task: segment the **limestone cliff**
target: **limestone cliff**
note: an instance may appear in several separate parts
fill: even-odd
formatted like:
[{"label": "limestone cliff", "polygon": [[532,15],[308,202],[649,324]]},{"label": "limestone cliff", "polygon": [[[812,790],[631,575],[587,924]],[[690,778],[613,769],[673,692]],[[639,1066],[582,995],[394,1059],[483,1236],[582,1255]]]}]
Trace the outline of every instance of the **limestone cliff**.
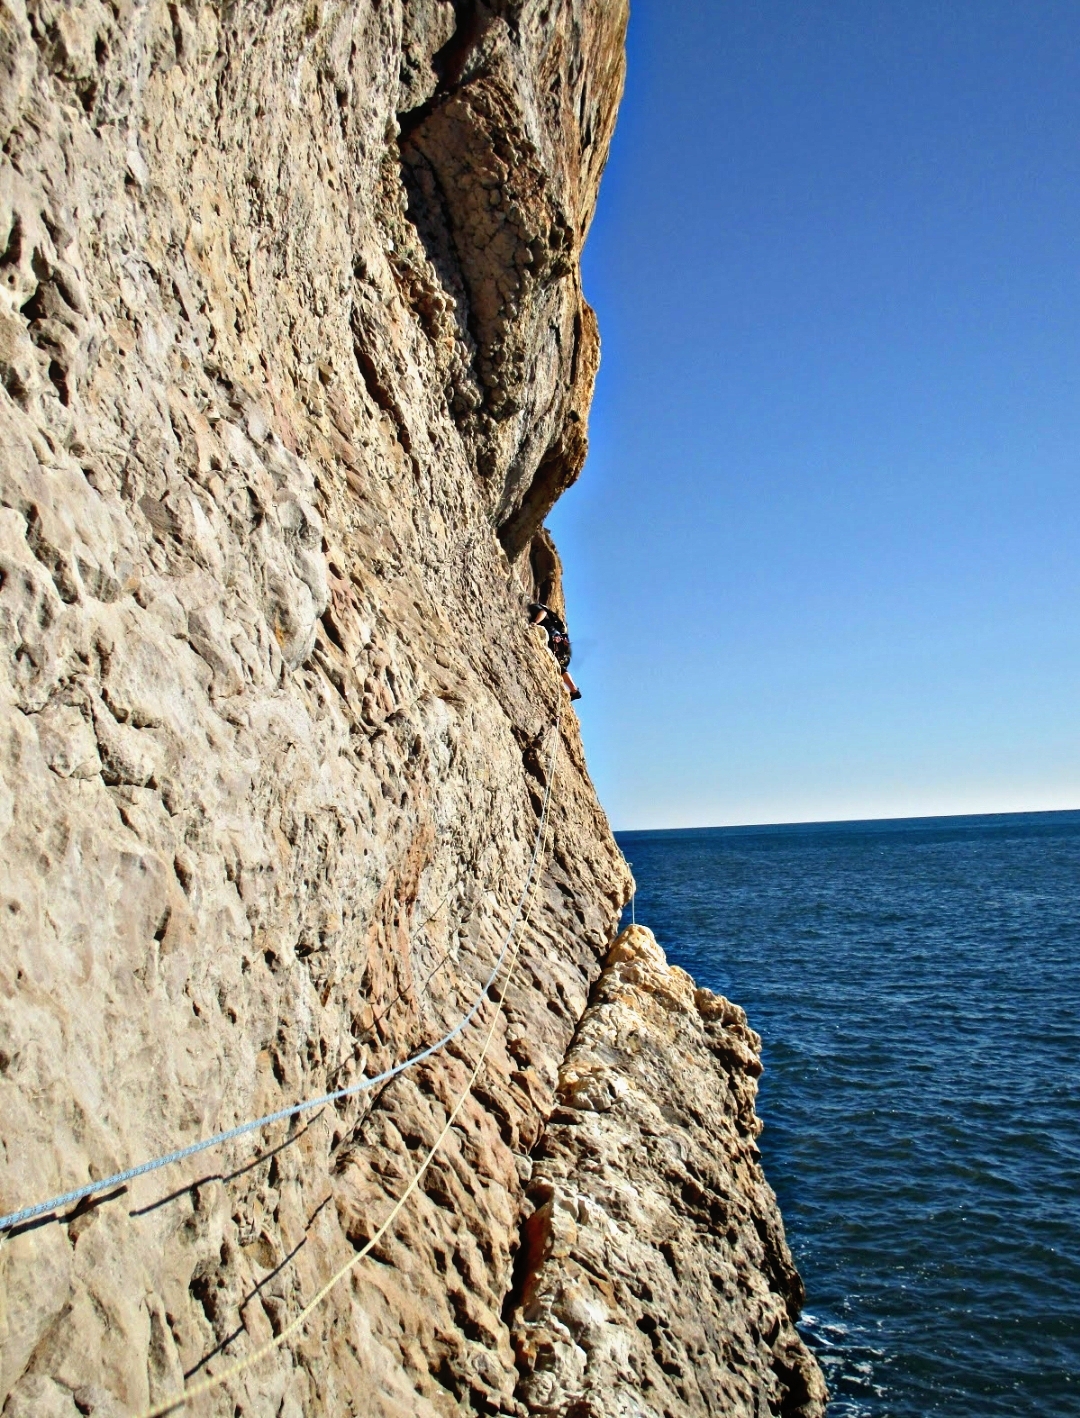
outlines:
[{"label": "limestone cliff", "polygon": [[[456,1023],[492,967],[526,878],[547,771],[544,749],[563,694],[552,659],[525,624],[524,603],[537,592],[558,600],[558,558],[540,524],[580,468],[599,341],[577,270],[623,82],[624,0],[0,0],[0,1210],[5,1211],[390,1066]],[[563,1369],[545,1398],[520,1258],[535,1249],[533,1161],[548,1178],[561,1133],[560,1074],[630,885],[589,780],[572,714],[564,707],[540,893],[480,1080],[392,1234],[324,1302],[297,1338],[196,1406],[198,1412],[258,1415],[599,1412]],[[276,1335],[389,1210],[467,1079],[479,1043],[471,1035],[389,1083],[11,1233],[0,1245],[0,1414],[133,1414]],[[760,1337],[730,1353],[761,1413],[802,1393],[785,1303],[798,1300],[773,1210],[763,1257],[742,1247]]]}]

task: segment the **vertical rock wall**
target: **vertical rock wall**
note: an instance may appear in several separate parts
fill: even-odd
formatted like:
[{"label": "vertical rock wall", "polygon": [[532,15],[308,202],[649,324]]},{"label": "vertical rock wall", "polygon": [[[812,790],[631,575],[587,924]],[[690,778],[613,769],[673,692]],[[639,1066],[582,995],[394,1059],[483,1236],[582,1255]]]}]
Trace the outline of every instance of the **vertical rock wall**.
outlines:
[{"label": "vertical rock wall", "polygon": [[[581,467],[598,340],[577,269],[622,85],[623,0],[229,0],[0,0],[0,1210],[5,1211],[390,1066],[455,1023],[493,965],[527,874],[561,690],[552,659],[523,622],[538,579],[558,598],[558,561],[539,524]],[[465,1082],[479,1043],[473,1036],[391,1083],[9,1234],[0,1247],[0,1414],[133,1414],[276,1335],[389,1210]],[[506,1305],[534,1147],[554,1106],[558,1072],[628,889],[628,875],[589,782],[572,713],[563,705],[549,849],[535,912],[482,1077],[399,1225],[285,1347],[198,1405],[200,1413],[263,1414],[523,1412]]]}]

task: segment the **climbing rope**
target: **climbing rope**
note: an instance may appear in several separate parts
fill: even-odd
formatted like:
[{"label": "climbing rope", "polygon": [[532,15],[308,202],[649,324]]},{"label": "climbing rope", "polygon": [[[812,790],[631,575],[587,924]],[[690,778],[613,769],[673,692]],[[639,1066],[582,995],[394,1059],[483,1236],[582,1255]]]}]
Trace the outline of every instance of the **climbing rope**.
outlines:
[{"label": "climbing rope", "polygon": [[[371,1238],[328,1279],[312,1298],[282,1330],[252,1353],[167,1399],[144,1410],[138,1418],[160,1418],[211,1392],[250,1369],[279,1348],[300,1328],[342,1279],[366,1258],[387,1232],[417,1187],[450,1131],[473,1088],[487,1057],[501,1013],[495,1010],[478,1059],[463,1090],[448,1115],[444,1125],[403,1192]],[[505,997],[513,980],[519,959],[521,943],[535,904],[535,894],[521,917],[529,894],[542,875],[542,869],[533,877],[532,866],[514,920],[522,919],[522,928],[510,954],[510,966],[502,992]],[[559,739],[558,718],[554,726],[555,742],[550,762],[533,864],[539,860],[539,849],[547,838],[547,818]]]},{"label": "climbing rope", "polygon": [[[339,1089],[296,1103],[144,1162],[39,1202],[26,1206],[0,1217],[0,1233],[39,1217],[75,1204],[96,1194],[111,1190],[149,1173],[180,1162],[212,1147],[223,1144],[263,1127],[364,1092],[388,1081],[442,1050],[467,1028],[482,1006],[504,962],[534,876],[545,824],[542,817],[521,897],[510,922],[497,960],[481,992],[458,1024],[439,1040],[379,1074]],[[553,770],[558,744],[559,717],[554,724],[555,743],[550,763]],[[543,807],[546,814],[547,796]]]}]

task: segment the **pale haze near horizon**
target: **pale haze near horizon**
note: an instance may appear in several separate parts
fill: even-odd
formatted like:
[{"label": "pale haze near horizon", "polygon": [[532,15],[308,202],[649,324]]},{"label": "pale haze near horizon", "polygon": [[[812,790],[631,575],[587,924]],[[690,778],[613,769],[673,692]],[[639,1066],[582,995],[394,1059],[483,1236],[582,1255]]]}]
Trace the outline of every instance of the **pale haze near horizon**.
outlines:
[{"label": "pale haze near horizon", "polygon": [[1080,259],[1080,8],[1055,4],[887,5],[636,1],[630,26],[628,87],[584,262],[585,291],[599,315],[603,349],[586,471],[548,519],[564,557],[580,715],[592,775],[616,829],[1080,808],[1080,754],[1075,725],[1080,677]]}]

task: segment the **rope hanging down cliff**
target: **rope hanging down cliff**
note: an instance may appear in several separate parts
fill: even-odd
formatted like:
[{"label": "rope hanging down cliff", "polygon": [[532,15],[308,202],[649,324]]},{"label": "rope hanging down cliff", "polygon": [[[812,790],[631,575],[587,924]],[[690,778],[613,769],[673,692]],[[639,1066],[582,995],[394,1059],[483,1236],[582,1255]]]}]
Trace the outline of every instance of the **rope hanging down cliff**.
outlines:
[{"label": "rope hanging down cliff", "polygon": [[0,1233],[40,1217],[75,1204],[89,1197],[115,1188],[146,1174],[177,1163],[212,1147],[223,1144],[265,1126],[366,1091],[388,1081],[442,1050],[470,1024],[482,1006],[505,960],[534,878],[542,841],[551,779],[558,743],[561,707],[554,726],[556,740],[552,754],[542,816],[522,893],[504,938],[499,956],[479,995],[456,1026],[436,1042],[378,1074],[342,1088],[291,1105],[97,1180],[36,1203],[28,1205],[0,1217]]},{"label": "rope hanging down cliff", "polygon": [[[450,1111],[444,1125],[403,1192],[371,1238],[328,1279],[315,1295],[280,1332],[255,1351],[215,1374],[140,1413],[138,1418],[161,1418],[216,1389],[260,1362],[283,1345],[304,1323],[341,1280],[366,1257],[386,1234],[416,1188],[448,1135],[462,1107],[470,1095],[487,1057],[501,1013],[496,1008],[476,1063],[463,1090]],[[501,994],[505,997],[513,980],[519,959],[521,943],[535,903],[535,895],[524,912],[525,903],[533,886],[538,883],[542,872],[532,873],[542,855],[541,848],[546,838],[548,813],[559,741],[559,717],[553,725],[554,738],[537,839],[529,875],[514,920],[522,919],[522,928],[510,954],[510,967]]]}]

